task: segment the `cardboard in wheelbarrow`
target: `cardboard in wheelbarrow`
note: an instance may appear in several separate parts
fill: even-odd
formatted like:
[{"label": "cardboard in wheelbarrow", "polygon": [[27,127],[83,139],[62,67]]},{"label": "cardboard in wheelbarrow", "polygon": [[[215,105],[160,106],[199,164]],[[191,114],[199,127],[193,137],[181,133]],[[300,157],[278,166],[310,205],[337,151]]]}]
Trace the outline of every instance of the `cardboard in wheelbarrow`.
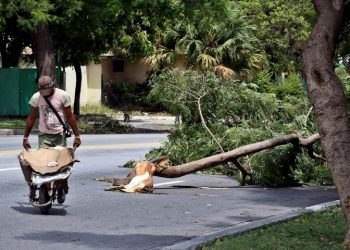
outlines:
[{"label": "cardboard in wheelbarrow", "polygon": [[57,147],[53,148],[42,148],[34,150],[28,151],[24,150],[20,153],[19,157],[22,168],[25,167],[31,167],[34,172],[44,175],[48,174],[52,174],[58,172],[68,166],[72,165],[72,164],[78,160],[74,160],[74,153],[71,148],[63,147]]}]

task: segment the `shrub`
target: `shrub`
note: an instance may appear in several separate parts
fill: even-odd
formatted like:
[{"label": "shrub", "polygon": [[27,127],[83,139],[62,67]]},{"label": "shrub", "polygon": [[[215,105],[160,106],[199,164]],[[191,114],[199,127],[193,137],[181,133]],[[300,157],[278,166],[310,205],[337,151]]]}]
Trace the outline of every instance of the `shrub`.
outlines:
[{"label": "shrub", "polygon": [[330,170],[328,166],[318,160],[312,159],[305,153],[304,153],[297,155],[296,164],[296,168],[293,170],[295,178],[299,183],[307,184],[308,183],[314,183],[320,185],[333,185],[333,179],[332,181]]},{"label": "shrub", "polygon": [[112,108],[116,108],[122,110],[129,111],[133,111],[137,110],[142,111],[152,111],[159,112],[164,110],[164,107],[160,103],[156,104],[148,99],[148,95],[150,88],[146,82],[141,84],[128,82],[123,82],[121,83],[108,83],[104,86],[103,91],[103,100],[104,104]]},{"label": "shrub", "polygon": [[252,156],[249,161],[253,174],[253,181],[260,184],[264,186],[274,187],[289,186],[293,186],[298,184],[293,175],[293,170],[295,167],[296,152],[292,148],[291,146],[287,145],[286,146],[282,146],[257,153]]}]

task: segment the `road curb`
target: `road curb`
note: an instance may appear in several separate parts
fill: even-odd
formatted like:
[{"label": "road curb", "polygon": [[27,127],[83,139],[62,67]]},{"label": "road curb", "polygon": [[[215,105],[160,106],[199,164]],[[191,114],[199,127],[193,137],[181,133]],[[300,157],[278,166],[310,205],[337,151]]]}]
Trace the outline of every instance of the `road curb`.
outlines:
[{"label": "road curb", "polygon": [[[0,135],[6,136],[11,135],[23,135],[24,133],[24,129],[0,129]],[[38,130],[34,129],[31,132],[31,134],[37,134],[38,132]]]},{"label": "road curb", "polygon": [[312,212],[316,212],[329,208],[334,207],[338,205],[340,205],[340,200],[336,200],[334,201],[328,202],[312,206],[306,207],[305,210]]},{"label": "road curb", "polygon": [[[164,126],[162,127],[160,126],[152,128],[148,127],[149,128],[143,127],[138,127],[130,126],[131,131],[129,132],[130,134],[141,133],[168,133],[172,132],[175,128],[174,126]],[[23,135],[24,135],[24,129],[0,129],[0,136]],[[33,130],[32,129],[31,134],[38,134],[38,130]],[[84,131],[80,131],[81,134],[85,134]]]},{"label": "road curb", "polygon": [[303,214],[313,212],[318,212],[322,210],[336,206],[340,204],[339,199],[334,201],[328,202],[304,208],[278,215],[269,217],[259,220],[248,222],[228,227],[224,229],[213,232],[207,233],[194,238],[161,248],[157,248],[153,250],[197,250],[202,249],[202,246],[214,240],[222,238],[228,236],[232,236],[237,235],[244,232],[263,227],[264,226],[274,224],[274,223],[286,221],[300,216]]},{"label": "road curb", "polygon": [[[128,122],[118,119],[117,121],[122,125],[128,126],[130,129],[130,134],[139,133],[170,133],[176,129],[175,121],[175,117],[170,117],[166,118],[162,117],[135,116]],[[24,135],[24,129],[0,129],[0,136],[17,135]],[[33,129],[30,134],[38,134],[38,129]],[[81,130],[80,133],[85,135],[85,131]]]}]

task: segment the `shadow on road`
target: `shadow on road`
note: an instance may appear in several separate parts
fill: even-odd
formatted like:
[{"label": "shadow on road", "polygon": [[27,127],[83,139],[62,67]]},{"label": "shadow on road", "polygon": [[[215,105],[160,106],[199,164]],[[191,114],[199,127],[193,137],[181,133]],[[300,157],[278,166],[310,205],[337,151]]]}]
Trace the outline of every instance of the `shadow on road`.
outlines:
[{"label": "shadow on road", "polygon": [[[40,209],[38,208],[36,208],[32,206],[28,203],[18,202],[18,206],[12,206],[11,208],[16,211],[25,214],[40,214],[41,216]],[[52,206],[50,210],[48,215],[47,216],[53,215],[58,216],[63,216],[67,214],[67,211],[64,209],[68,206]]]},{"label": "shadow on road", "polygon": [[48,247],[54,243],[63,244],[67,245],[67,249],[73,249],[72,245],[76,247],[80,247],[84,246],[93,249],[150,249],[165,243],[169,244],[190,238],[181,236],[161,235],[132,234],[125,234],[121,235],[115,234],[101,234],[89,232],[77,232],[55,231],[51,231],[47,232],[43,231],[41,232],[27,233],[21,236],[16,237],[17,240],[23,240],[38,241],[44,248],[46,243]]}]

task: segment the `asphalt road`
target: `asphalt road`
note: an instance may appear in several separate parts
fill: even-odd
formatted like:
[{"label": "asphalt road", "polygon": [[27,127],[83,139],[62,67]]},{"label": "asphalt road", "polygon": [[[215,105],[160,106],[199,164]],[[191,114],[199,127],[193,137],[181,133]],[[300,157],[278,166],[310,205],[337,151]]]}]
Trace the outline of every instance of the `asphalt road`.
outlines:
[{"label": "asphalt road", "polygon": [[[338,199],[334,188],[315,188],[305,187],[278,189],[268,189],[250,186],[241,188],[233,179],[221,176],[189,175],[174,179],[155,178],[155,194],[132,194],[104,191],[110,184],[93,180],[99,177],[125,177],[130,170],[118,167],[130,160],[142,160],[146,152],[151,148],[159,146],[159,141],[166,139],[166,134],[134,134],[130,135],[82,135],[83,146],[76,151],[76,158],[82,161],[74,166],[74,171],[70,179],[70,191],[64,205],[53,205],[49,215],[41,215],[38,209],[28,205],[27,189],[15,155],[20,151],[21,136],[0,136],[0,249],[159,249],[174,246],[179,243],[213,232],[236,226],[277,216],[293,211],[297,211],[309,206]],[[36,147],[36,136],[31,136],[32,146]]]}]

